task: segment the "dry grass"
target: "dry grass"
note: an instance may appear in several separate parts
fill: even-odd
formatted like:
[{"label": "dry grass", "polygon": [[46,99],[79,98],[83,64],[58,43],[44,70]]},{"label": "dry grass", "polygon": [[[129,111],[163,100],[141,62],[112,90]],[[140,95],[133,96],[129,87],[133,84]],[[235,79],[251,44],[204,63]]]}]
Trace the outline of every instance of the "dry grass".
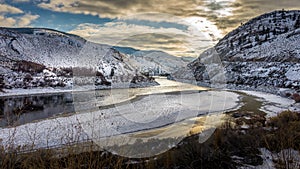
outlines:
[{"label": "dry grass", "polygon": [[[234,169],[243,164],[251,165],[255,166],[263,163],[260,153],[259,148],[264,147],[268,148],[271,152],[279,152],[287,149],[300,150],[300,116],[298,113],[286,111],[267,121],[263,118],[259,118],[254,114],[255,118],[250,120],[255,124],[255,119],[263,125],[252,125],[249,129],[241,129],[238,125],[231,125],[236,121],[242,124],[241,120],[248,124],[251,122],[243,117],[236,118],[223,124],[221,127],[217,128],[213,135],[205,142],[200,144],[198,134],[184,139],[180,144],[166,152],[154,157],[136,159],[132,159],[115,155],[105,151],[101,151],[93,146],[79,145],[76,146],[72,145],[67,146],[63,149],[42,149],[22,154],[18,153],[18,149],[12,149],[9,153],[2,148],[0,151],[0,168],[7,169],[19,168],[32,169],[62,169],[60,168],[72,169],[117,168],[128,168],[133,169],[144,168],[148,169],[165,168],[192,168],[202,169],[213,168],[225,168]],[[300,163],[291,162],[291,158],[282,155],[275,163],[277,168],[292,168]],[[140,142],[135,144],[136,147],[144,147],[144,143]],[[162,140],[151,140],[154,142],[150,145],[155,145]],[[231,157],[240,157],[239,161]],[[166,143],[172,140],[164,140],[162,141]],[[264,130],[266,126],[269,130]]]}]

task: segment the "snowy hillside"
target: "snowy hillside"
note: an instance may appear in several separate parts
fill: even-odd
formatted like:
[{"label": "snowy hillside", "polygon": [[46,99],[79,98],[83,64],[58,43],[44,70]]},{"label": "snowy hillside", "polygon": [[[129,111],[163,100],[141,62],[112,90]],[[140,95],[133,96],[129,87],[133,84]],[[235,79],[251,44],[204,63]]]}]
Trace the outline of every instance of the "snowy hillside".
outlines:
[{"label": "snowy hillside", "polygon": [[215,47],[216,51],[219,53],[223,60],[230,61],[237,61],[241,60],[248,61],[270,61],[275,62],[288,61],[294,62],[299,61],[300,55],[299,51],[300,47],[297,42],[299,42],[300,32],[300,11],[285,11],[276,11],[269,13],[263,15],[255,18],[231,32],[222,39],[219,42]]},{"label": "snowy hillside", "polygon": [[[276,93],[279,88],[287,88],[295,90],[300,89],[300,33],[300,11],[283,11],[276,11],[259,16],[242,25],[228,34],[222,39],[217,44],[214,48],[209,49],[200,55],[198,59],[190,63],[189,66],[197,81],[202,84],[204,83],[209,85],[213,78],[220,78],[223,73],[228,87],[232,88],[261,90]],[[174,76],[178,78],[185,78],[179,70]]]},{"label": "snowy hillside", "polygon": [[101,88],[101,86],[113,86],[112,83],[116,86],[120,87],[119,83],[127,82],[132,83],[136,86],[140,83],[151,85],[154,81],[138,73],[134,67],[123,60],[124,55],[110,46],[93,43],[87,41],[80,37],[49,29],[25,28],[18,29],[14,28],[0,28],[0,88],[8,89],[17,88],[49,87],[70,87],[73,85],[96,85]]},{"label": "snowy hillside", "polygon": [[149,50],[151,51],[142,50],[138,50],[133,48],[123,47],[114,47],[114,48],[123,53],[127,55],[125,57],[129,59],[131,64],[138,68],[139,71],[145,74],[156,75],[165,75],[170,74],[176,71],[181,68],[186,67],[187,64],[195,59],[196,58],[188,57],[176,57],[162,51],[157,51]]}]

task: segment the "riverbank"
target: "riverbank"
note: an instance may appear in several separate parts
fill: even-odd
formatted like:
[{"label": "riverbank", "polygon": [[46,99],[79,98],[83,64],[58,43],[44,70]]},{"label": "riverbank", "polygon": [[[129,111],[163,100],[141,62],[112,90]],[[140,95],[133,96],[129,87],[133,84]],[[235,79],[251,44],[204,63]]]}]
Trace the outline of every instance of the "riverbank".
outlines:
[{"label": "riverbank", "polygon": [[[141,141],[137,141],[134,145],[134,147],[126,145],[114,146],[107,150],[99,149],[98,145],[92,142],[88,142],[84,144],[68,145],[63,149],[58,148],[52,149],[40,149],[35,151],[19,154],[15,150],[10,153],[4,153],[0,150],[1,159],[0,168],[7,168],[7,166],[33,168],[51,166],[51,168],[75,168],[81,166],[94,168],[94,166],[101,168],[106,168],[108,167],[115,168],[184,168],[188,167],[195,168],[223,168],[242,169],[249,168],[259,168],[263,169],[268,168],[272,169],[279,168],[285,168],[288,166],[295,168],[299,168],[299,154],[297,146],[297,138],[290,138],[291,133],[298,135],[296,130],[292,130],[299,122],[299,115],[292,112],[285,112],[270,120],[268,120],[264,117],[264,113],[247,112],[247,107],[252,108],[250,104],[243,107],[244,112],[237,111],[229,112],[223,124],[217,128],[207,140],[201,143],[202,134],[198,134],[187,137],[167,151],[150,157],[140,158],[136,158],[120,156],[116,152],[110,151],[116,148],[120,151],[127,152],[130,154],[142,150],[146,150],[151,146],[157,148],[168,145],[173,142],[173,138],[168,138],[161,140],[155,139],[151,139],[151,144]],[[286,121],[287,118],[291,120]]]},{"label": "riverbank", "polygon": [[[214,159],[206,164],[218,164],[227,161],[226,165],[231,167],[245,164],[253,166],[262,165],[265,159],[260,156],[260,145],[251,143],[252,150],[244,149],[244,146],[249,146],[249,140],[256,139],[253,135],[257,135],[258,127],[260,132],[265,132],[264,126],[269,117],[274,116],[282,109],[288,108],[293,102],[292,100],[269,94],[249,91],[235,91],[207,90],[198,86],[167,80],[162,78],[159,85],[147,88],[126,89],[111,90],[108,98],[99,100],[102,105],[110,103],[111,106],[94,106],[98,104],[87,105],[82,99],[77,98],[86,109],[79,113],[42,120],[0,130],[1,144],[5,152],[12,152],[39,155],[33,152],[44,152],[56,160],[61,161],[75,156],[81,159],[90,158],[87,153],[100,155],[101,159],[116,163],[120,162],[120,166],[148,166],[147,159],[157,166],[161,166],[171,153],[173,159],[178,159],[181,153],[200,153],[202,157]],[[212,143],[220,139],[231,140],[229,145],[241,142],[237,147],[233,148],[228,146],[226,141],[217,146],[230,148],[229,155],[219,149],[206,149],[208,145],[216,145]],[[216,155],[210,156],[201,151],[205,149],[219,154],[223,158],[219,159]],[[185,160],[178,160],[186,166],[194,158],[187,155]],[[95,92],[81,92],[81,98],[90,98]],[[176,161],[172,161],[172,165],[180,165]],[[56,157],[57,152],[64,157]],[[135,95],[135,99],[127,98]],[[244,157],[243,153],[251,154]],[[121,96],[126,96],[122,102]],[[189,149],[191,145],[197,148]],[[265,112],[269,110],[276,113]],[[218,163],[213,160],[220,160]],[[254,159],[259,161],[250,161]],[[106,165],[108,163],[100,163]]]},{"label": "riverbank", "polygon": [[62,87],[55,87],[57,88],[49,87],[40,87],[25,89],[21,88],[9,89],[2,89],[2,91],[0,91],[0,97],[17,96],[36,95],[48,95],[62,93],[82,92],[92,91],[99,90],[103,90],[120,89],[139,88],[160,85],[156,82],[142,82],[144,83],[136,84],[125,83],[119,84],[113,84],[113,86],[104,86],[88,85],[82,86]]},{"label": "riverbank", "polygon": [[[205,88],[185,83],[167,80],[166,78],[156,78],[160,85],[146,88],[125,89],[101,90],[99,95],[95,91],[87,92],[82,92],[73,96],[73,100],[75,114],[70,113],[66,116],[64,115],[53,117],[49,119],[42,119],[25,124],[8,128],[2,128],[1,133],[2,143],[9,145],[9,140],[4,138],[14,139],[15,146],[20,146],[31,145],[32,133],[27,131],[35,131],[34,136],[42,140],[37,140],[40,144],[35,143],[36,148],[50,147],[69,142],[83,141],[89,139],[90,130],[95,131],[93,127],[97,128],[98,133],[97,138],[105,138],[119,135],[143,132],[137,135],[145,135],[145,133],[157,133],[158,130],[166,132],[165,126],[170,129],[170,126],[176,126],[174,130],[180,129],[180,123],[184,123],[186,133],[182,132],[181,136],[185,137],[190,133],[195,133],[194,130],[198,131],[204,127],[193,128],[194,123],[196,123],[198,116],[209,115],[236,110],[244,104],[240,99],[247,96],[248,97],[252,96],[256,101],[262,103],[256,110],[266,112],[267,117],[275,116],[280,111],[289,109],[293,103],[292,100],[269,94],[246,91],[227,91],[209,90]],[[71,130],[72,136],[76,133],[76,140],[61,141],[69,137]],[[36,130],[36,126],[39,126],[39,131]],[[164,137],[172,136],[172,133]]]},{"label": "riverbank", "polygon": [[[200,115],[228,111],[237,108],[238,95],[230,92],[212,91],[205,91],[201,92],[191,92],[176,94],[154,94],[145,96],[135,101],[105,109],[92,110],[92,111],[87,110],[84,112],[65,117],[54,118],[26,124],[10,128],[3,128],[0,132],[0,136],[2,140],[1,144],[5,147],[9,146],[18,147],[25,147],[31,145],[30,149],[34,149],[45,148],[59,145],[63,145],[75,142],[83,142],[87,140],[110,139],[114,136],[157,128],[165,126],[171,126],[167,132],[176,131],[176,125],[180,122],[185,122],[186,131],[180,134],[184,137],[189,134],[189,130],[195,122],[194,118]],[[121,139],[121,144],[125,141]],[[213,107],[211,103],[215,104]],[[117,141],[113,139],[112,141]]]}]

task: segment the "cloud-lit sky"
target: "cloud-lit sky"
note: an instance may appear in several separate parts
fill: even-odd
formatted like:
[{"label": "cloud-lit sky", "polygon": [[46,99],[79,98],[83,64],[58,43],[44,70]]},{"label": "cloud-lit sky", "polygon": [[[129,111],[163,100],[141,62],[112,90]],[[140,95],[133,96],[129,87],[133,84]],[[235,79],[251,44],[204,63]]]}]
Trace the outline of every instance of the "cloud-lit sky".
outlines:
[{"label": "cloud-lit sky", "polygon": [[133,47],[138,49],[149,50],[161,50],[177,56],[191,56],[196,57],[204,49],[211,46],[227,32],[233,29],[242,22],[246,21],[250,18],[266,12],[278,9],[295,9],[300,8],[299,0],[289,0],[285,1],[279,0],[185,0],[181,1],[175,0],[0,0],[0,26],[7,27],[42,27],[54,29],[79,35],[91,41],[104,44]]}]

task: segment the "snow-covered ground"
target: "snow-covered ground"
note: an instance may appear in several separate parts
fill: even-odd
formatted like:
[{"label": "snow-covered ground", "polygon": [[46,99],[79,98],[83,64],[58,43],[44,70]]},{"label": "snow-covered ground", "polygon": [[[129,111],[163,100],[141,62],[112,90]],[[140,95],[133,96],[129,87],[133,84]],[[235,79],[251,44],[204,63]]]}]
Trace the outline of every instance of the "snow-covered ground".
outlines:
[{"label": "snow-covered ground", "polygon": [[187,67],[185,66],[195,58],[187,57],[177,57],[161,51],[137,51],[137,52],[129,54],[124,57],[124,60],[129,63],[136,68],[141,72],[145,73],[149,73],[151,75],[169,74],[175,72],[178,68]]},{"label": "snow-covered ground", "polygon": [[273,153],[268,150],[265,148],[260,148],[261,156],[263,160],[263,164],[262,165],[254,166],[249,166],[251,165],[239,167],[239,169],[276,169],[274,161],[280,160],[284,161],[286,166],[282,166],[280,167],[289,168],[298,168],[300,167],[299,163],[300,159],[299,151],[298,151],[291,149],[284,149],[277,153]]},{"label": "snow-covered ground", "polygon": [[249,95],[257,97],[257,99],[263,103],[262,108],[261,106],[260,110],[267,113],[267,117],[271,117],[275,116],[279,113],[286,110],[297,111],[299,111],[300,109],[295,106],[294,107],[295,102],[294,100],[287,98],[282,97],[277,95],[263,92],[253,91],[249,91],[243,90],[241,91]]},{"label": "snow-covered ground", "polygon": [[[37,148],[57,146],[74,142],[81,142],[92,139],[106,138],[126,133],[130,133],[138,131],[156,128],[193,118],[200,114],[204,114],[218,112],[222,112],[237,108],[238,104],[238,95],[234,93],[225,91],[205,91],[201,92],[192,92],[177,94],[162,94],[143,96],[138,100],[119,105],[115,105],[114,107],[95,110],[69,116],[50,119],[26,124],[12,128],[0,129],[1,144],[6,147],[11,146],[28,146],[31,148]],[[189,133],[182,133],[183,136]]]},{"label": "snow-covered ground", "polygon": [[[95,97],[95,92],[81,92],[73,97],[75,109],[79,113],[66,117],[58,117],[37,122],[22,125],[12,128],[5,128],[0,130],[0,136],[3,145],[7,146],[9,145],[22,146],[34,144],[34,148],[53,146],[92,139],[93,138],[105,138],[122,134],[148,130],[155,128],[159,128],[166,125],[177,124],[184,120],[188,120],[187,124],[193,124],[196,116],[201,115],[226,111],[236,109],[240,106],[239,102],[240,96],[234,92],[224,91],[208,91],[204,88],[190,84],[171,81],[164,78],[156,77],[157,82],[161,85],[144,88],[126,89],[114,89],[101,92],[105,95],[101,100]],[[267,113],[267,116],[271,117],[283,110],[288,110],[295,101],[275,95],[261,92],[247,91],[241,91],[256,98],[263,103],[261,110]],[[31,94],[36,93],[63,92],[65,90],[47,90],[42,89],[39,91],[32,91]],[[183,136],[189,135],[190,129],[180,134]],[[18,91],[19,94],[25,94],[27,90]],[[109,105],[114,105],[104,108],[100,107]],[[105,92],[109,92],[106,97]]]},{"label": "snow-covered ground", "polygon": [[[71,92],[74,90],[70,89],[59,89],[50,87],[47,87],[43,88],[27,89],[14,89],[8,90],[10,89],[6,89],[2,90],[5,92],[0,92],[0,96],[15,96],[26,95],[43,94],[51,94],[58,93]],[[90,89],[92,88],[87,88]]]}]

